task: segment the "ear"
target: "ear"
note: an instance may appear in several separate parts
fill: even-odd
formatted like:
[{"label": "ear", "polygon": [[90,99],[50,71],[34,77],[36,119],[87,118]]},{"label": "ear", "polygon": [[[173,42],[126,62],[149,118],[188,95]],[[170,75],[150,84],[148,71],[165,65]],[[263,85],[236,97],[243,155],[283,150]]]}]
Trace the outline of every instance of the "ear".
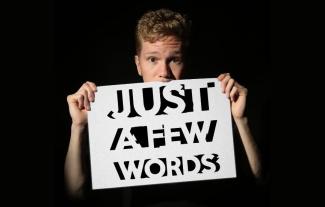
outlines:
[{"label": "ear", "polygon": [[137,69],[139,76],[142,76],[140,63],[139,60],[139,56],[137,55],[135,55],[134,58]]}]

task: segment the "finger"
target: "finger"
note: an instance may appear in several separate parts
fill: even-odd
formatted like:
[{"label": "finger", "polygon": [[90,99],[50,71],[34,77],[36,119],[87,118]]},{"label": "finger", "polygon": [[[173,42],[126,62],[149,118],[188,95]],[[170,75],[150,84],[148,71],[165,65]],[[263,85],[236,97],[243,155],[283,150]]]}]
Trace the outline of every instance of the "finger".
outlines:
[{"label": "finger", "polygon": [[230,96],[230,92],[235,83],[235,82],[233,78],[232,79],[231,77],[227,83],[225,91],[227,98],[231,97]]},{"label": "finger", "polygon": [[72,102],[73,96],[74,95],[68,95],[67,98],[67,102],[70,103]]},{"label": "finger", "polygon": [[89,81],[85,82],[88,84],[93,91],[97,92],[97,87],[95,83]]},{"label": "finger", "polygon": [[238,89],[238,95],[247,95],[248,91],[247,88],[246,88],[238,83],[237,81],[235,84],[235,85]]},{"label": "finger", "polygon": [[221,84],[222,92],[225,93],[225,90],[228,82],[231,78],[230,75],[226,75],[226,76],[221,82]]},{"label": "finger", "polygon": [[84,96],[81,94],[76,94],[78,106],[78,107],[81,111],[84,107]]},{"label": "finger", "polygon": [[84,108],[83,107],[83,96],[84,95],[80,94],[75,93],[77,94],[68,95],[67,97],[67,101],[69,105],[69,106],[74,105],[80,109]]},{"label": "finger", "polygon": [[86,94],[85,98],[89,99],[87,100],[88,102],[91,101],[93,102],[95,97],[95,94],[93,90],[88,83],[84,83],[80,89],[79,88],[79,92],[83,93],[84,95],[85,93],[84,91],[86,91]]},{"label": "finger", "polygon": [[230,73],[224,73],[220,74],[217,78],[219,81],[221,81],[228,75],[230,75]]},{"label": "finger", "polygon": [[230,93],[230,97],[231,101],[236,101],[238,97],[238,89],[235,85],[234,88],[233,86]]},{"label": "finger", "polygon": [[90,102],[88,97],[89,97],[88,91],[85,89],[83,93],[84,95],[83,94],[84,100],[83,99],[84,103],[85,109],[89,111],[90,109]]}]

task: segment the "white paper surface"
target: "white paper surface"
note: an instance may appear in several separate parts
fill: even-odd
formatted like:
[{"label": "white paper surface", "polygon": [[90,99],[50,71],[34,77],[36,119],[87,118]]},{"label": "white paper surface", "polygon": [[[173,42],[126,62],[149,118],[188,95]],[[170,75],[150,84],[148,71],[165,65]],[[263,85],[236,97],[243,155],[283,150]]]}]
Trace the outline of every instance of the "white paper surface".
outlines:
[{"label": "white paper surface", "polygon": [[[92,188],[97,189],[165,183],[204,180],[236,177],[230,105],[229,101],[221,91],[220,83],[215,77],[205,79],[193,79],[172,81],[167,83],[153,82],[105,86],[97,87],[95,102],[91,104],[91,110],[88,114],[89,137],[91,168]],[[143,88],[149,95],[145,98],[151,100],[148,109],[144,107]],[[165,103],[174,103],[164,108],[161,102],[163,98]],[[137,112],[137,116],[129,113],[132,108]],[[133,100],[133,108],[130,104],[130,93]],[[119,107],[118,100],[122,103],[123,98],[123,108]],[[162,109],[166,114],[156,115]],[[186,103],[181,97],[187,96]],[[139,131],[148,132],[140,135]],[[178,96],[173,93],[178,91]]]}]

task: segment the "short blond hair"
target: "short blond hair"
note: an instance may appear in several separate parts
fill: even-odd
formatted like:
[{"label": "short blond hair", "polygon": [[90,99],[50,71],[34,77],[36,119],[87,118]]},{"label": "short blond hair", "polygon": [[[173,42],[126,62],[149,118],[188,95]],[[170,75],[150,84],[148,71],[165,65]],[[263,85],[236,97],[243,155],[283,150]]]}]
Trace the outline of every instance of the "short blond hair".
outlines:
[{"label": "short blond hair", "polygon": [[146,12],[139,20],[136,27],[136,53],[140,54],[141,49],[142,45],[141,46],[141,41],[148,41],[152,43],[165,37],[169,36],[173,36],[182,42],[183,47],[187,47],[189,43],[190,22],[186,16],[168,9],[158,9],[160,10]]}]

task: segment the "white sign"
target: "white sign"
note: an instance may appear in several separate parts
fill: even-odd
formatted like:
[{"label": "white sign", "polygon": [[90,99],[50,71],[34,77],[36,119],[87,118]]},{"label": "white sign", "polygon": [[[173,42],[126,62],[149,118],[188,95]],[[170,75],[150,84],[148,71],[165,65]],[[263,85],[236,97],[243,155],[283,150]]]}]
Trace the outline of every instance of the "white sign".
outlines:
[{"label": "white sign", "polygon": [[109,188],[178,182],[228,178],[236,177],[230,105],[229,101],[221,91],[220,82],[215,78],[179,80],[166,83],[160,82],[153,82],[97,87],[96,100],[91,106],[91,110],[88,114],[90,154],[92,183],[92,189]]}]

